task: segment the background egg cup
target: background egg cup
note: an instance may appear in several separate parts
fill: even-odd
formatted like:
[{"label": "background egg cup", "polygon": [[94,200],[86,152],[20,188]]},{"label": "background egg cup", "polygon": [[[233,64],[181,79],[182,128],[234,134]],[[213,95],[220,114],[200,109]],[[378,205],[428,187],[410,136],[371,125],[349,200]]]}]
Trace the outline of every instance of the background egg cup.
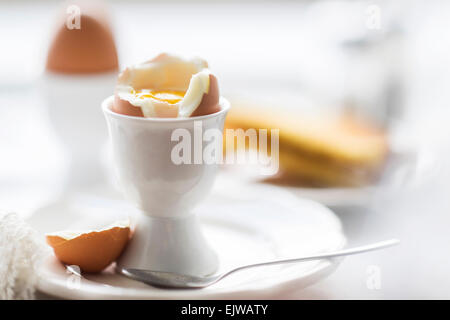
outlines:
[{"label": "background egg cup", "polygon": [[64,147],[69,163],[64,191],[68,192],[81,190],[93,185],[103,185],[107,183],[101,159],[102,148],[107,140],[106,127],[102,113],[98,106],[107,94],[113,90],[115,85],[117,76],[116,72],[110,72],[99,74],[76,75],[72,74],[58,74],[46,71],[42,76],[39,84],[44,96],[48,110],[49,119],[54,130]]},{"label": "background egg cup", "polygon": [[114,160],[118,181],[124,195],[141,209],[141,214],[137,217],[136,226],[133,236],[117,264],[118,273],[124,268],[133,268],[172,272],[201,276],[214,273],[218,267],[218,259],[216,253],[211,249],[202,233],[197,217],[191,210],[200,201],[206,196],[213,184],[218,164],[174,164],[171,159],[172,148],[179,142],[171,140],[172,132],[179,128],[186,129],[194,138],[194,122],[200,121],[203,130],[214,129],[223,130],[224,121],[230,105],[224,98],[220,100],[221,110],[213,114],[190,118],[148,118],[127,116],[113,112],[111,108],[114,97],[109,97],[103,102],[102,106],[110,132]]}]

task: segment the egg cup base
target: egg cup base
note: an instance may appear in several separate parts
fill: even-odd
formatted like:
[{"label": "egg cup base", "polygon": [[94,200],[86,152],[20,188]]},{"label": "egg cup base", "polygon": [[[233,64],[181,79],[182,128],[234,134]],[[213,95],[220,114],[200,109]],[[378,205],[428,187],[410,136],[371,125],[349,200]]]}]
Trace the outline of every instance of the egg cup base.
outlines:
[{"label": "egg cup base", "polygon": [[183,274],[199,276],[204,276],[212,274],[217,271],[219,264],[217,255],[207,242],[202,232],[200,223],[196,215],[192,214],[181,217],[172,217],[166,218],[154,217],[141,213],[137,219],[136,227],[133,236],[124,252],[117,262],[116,272],[121,273],[121,269],[128,268],[143,269],[147,270],[158,271],[173,272]]}]

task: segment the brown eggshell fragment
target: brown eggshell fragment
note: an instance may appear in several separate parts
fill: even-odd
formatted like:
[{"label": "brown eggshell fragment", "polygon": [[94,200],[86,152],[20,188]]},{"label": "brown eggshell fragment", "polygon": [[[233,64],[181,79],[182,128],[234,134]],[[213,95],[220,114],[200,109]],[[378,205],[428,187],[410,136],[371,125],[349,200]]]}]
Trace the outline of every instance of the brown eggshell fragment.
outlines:
[{"label": "brown eggshell fragment", "polygon": [[119,97],[117,92],[116,92],[113,103],[112,110],[113,111],[120,114],[131,116],[140,117],[144,117],[143,113],[141,108],[137,106],[134,106],[129,102]]},{"label": "brown eggshell fragment", "polygon": [[84,2],[76,3],[80,8],[80,29],[75,28],[69,29],[66,24],[69,15],[64,12],[58,21],[56,33],[51,42],[47,58],[46,69],[53,72],[62,73],[95,73],[113,71],[118,70],[118,58],[115,44],[108,18],[105,13],[106,9],[102,6],[95,6]]},{"label": "brown eggshell fragment", "polygon": [[56,257],[62,262],[68,265],[78,265],[83,272],[100,272],[118,258],[125,247],[130,237],[130,227],[113,227],[113,228],[101,231],[94,231],[89,233],[85,233],[71,239],[67,239],[56,234],[50,234],[46,236],[46,241],[53,249]]},{"label": "brown eggshell fragment", "polygon": [[210,81],[208,93],[203,96],[202,100],[199,105],[191,115],[191,117],[200,116],[211,114],[220,111],[219,98],[220,96],[218,82],[217,78],[212,74],[208,75]]}]

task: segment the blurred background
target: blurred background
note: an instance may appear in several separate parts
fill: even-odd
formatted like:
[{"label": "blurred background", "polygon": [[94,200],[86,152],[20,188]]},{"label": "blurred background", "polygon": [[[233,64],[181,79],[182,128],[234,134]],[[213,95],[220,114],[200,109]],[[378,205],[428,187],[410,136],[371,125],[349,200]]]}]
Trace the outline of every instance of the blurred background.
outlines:
[{"label": "blurred background", "polygon": [[[376,165],[376,178],[351,185],[322,178],[330,162],[323,162],[307,180],[320,180],[318,184],[286,186],[290,191],[316,199],[331,207],[340,216],[351,246],[394,235],[402,240],[401,246],[390,251],[346,259],[335,273],[321,282],[295,295],[280,298],[366,299],[425,298],[450,298],[450,232],[449,200],[450,129],[449,122],[450,82],[450,3],[446,1],[255,1],[181,1],[105,1],[115,39],[120,70],[127,65],[146,60],[164,51],[204,57],[218,76],[222,93],[236,105],[262,106],[269,116],[300,117],[306,113],[335,114],[350,114],[363,129],[352,131],[347,127],[321,131],[326,125],[318,125],[311,141],[326,141],[328,155],[338,162],[331,150],[336,141],[328,138],[338,136],[346,151],[359,146],[376,146],[362,155],[380,160]],[[51,78],[46,67],[48,51],[58,27],[56,16],[63,3],[56,1],[10,1],[0,0],[0,207],[27,215],[65,190],[91,188],[100,177],[98,166],[86,164],[91,160],[72,152],[71,137],[64,136],[64,129],[79,121],[76,117],[55,112],[61,100],[54,99],[54,92],[66,93],[67,86],[59,87],[63,80]],[[295,153],[293,165],[287,168],[288,175],[304,174],[312,167],[295,165],[304,158]],[[102,119],[87,131],[80,128],[80,139],[106,131]],[[280,145],[292,145],[308,154],[312,149],[294,139]],[[100,144],[93,147],[99,154],[100,163],[107,162],[107,153]],[[371,282],[373,274],[380,274],[381,282],[374,286]],[[262,127],[270,127],[270,121],[257,123]],[[342,163],[346,169],[355,163]],[[349,171],[343,171],[342,176],[347,177]],[[304,137],[301,129],[297,137]]]}]

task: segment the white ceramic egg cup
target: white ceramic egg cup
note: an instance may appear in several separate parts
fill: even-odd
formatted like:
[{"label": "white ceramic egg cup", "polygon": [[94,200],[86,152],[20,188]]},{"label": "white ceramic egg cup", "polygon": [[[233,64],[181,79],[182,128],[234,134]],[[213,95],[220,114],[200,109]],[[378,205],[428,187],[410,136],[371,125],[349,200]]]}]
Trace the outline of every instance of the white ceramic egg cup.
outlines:
[{"label": "white ceramic egg cup", "polygon": [[46,71],[42,76],[39,83],[41,91],[47,104],[49,119],[56,134],[63,144],[70,164],[65,188],[68,193],[77,190],[82,190],[94,184],[101,185],[106,183],[101,158],[101,150],[107,139],[106,127],[103,115],[98,106],[109,93],[114,89],[117,79],[117,72],[111,72],[81,75],[73,74],[58,74]]},{"label": "white ceramic egg cup", "polygon": [[[116,113],[111,110],[114,97],[109,97],[103,102],[102,106],[108,125],[111,138],[113,155],[118,181],[126,198],[136,204],[141,210],[132,239],[117,263],[117,271],[121,272],[122,268],[135,268],[179,273],[202,276],[214,273],[218,267],[218,259],[216,253],[211,249],[203,235],[200,225],[195,214],[190,210],[205,197],[212,187],[216,173],[217,164],[208,164],[203,161],[199,164],[175,164],[171,158],[172,149],[178,142],[171,139],[174,130],[181,128],[190,133],[192,145],[194,140],[194,121],[200,121],[203,132],[209,129],[223,130],[224,120],[229,108],[229,102],[221,98],[221,111],[210,115],[190,118],[144,118],[128,116]],[[202,148],[206,147],[207,143],[203,143]]]}]

